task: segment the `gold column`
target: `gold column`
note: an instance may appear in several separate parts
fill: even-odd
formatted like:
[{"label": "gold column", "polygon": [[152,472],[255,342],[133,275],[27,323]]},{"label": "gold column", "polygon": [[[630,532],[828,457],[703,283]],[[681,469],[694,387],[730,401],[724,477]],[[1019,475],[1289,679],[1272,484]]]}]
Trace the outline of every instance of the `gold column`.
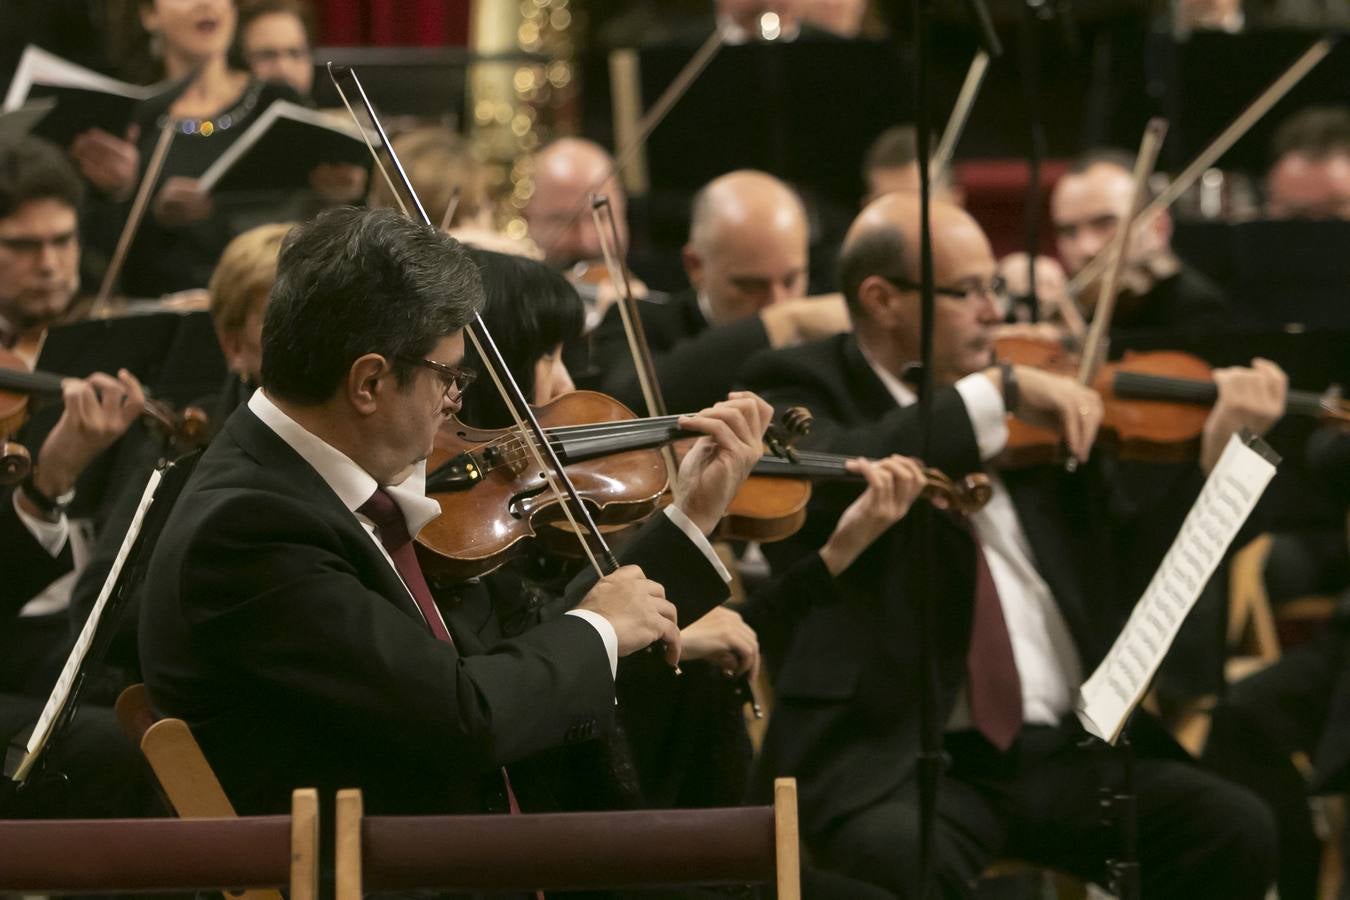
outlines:
[{"label": "gold column", "polygon": [[522,51],[544,55],[545,59],[534,61],[477,62],[471,69],[469,78],[470,140],[476,157],[488,167],[490,189],[501,201],[498,225],[511,237],[523,238],[527,231],[522,211],[533,191],[533,167],[531,154],[555,134],[574,132],[576,91],[573,64],[574,45],[572,35],[576,20],[571,8],[572,0],[473,0],[470,46],[478,55]]}]

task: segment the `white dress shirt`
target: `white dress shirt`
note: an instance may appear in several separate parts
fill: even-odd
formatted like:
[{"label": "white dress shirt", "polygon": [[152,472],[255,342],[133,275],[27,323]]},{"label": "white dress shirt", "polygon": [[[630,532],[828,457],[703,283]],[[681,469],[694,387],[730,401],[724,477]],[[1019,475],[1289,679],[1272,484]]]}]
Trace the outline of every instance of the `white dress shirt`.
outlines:
[{"label": "white dress shirt", "polygon": [[61,553],[69,537],[69,521],[63,512],[55,522],[37,517],[26,511],[19,501],[19,490],[14,490],[11,495],[11,500],[19,520],[44,550],[54,557]]},{"label": "white dress shirt", "polygon": [[[1054,725],[1071,710],[1077,688],[1081,682],[1081,664],[1069,630],[1049,588],[1037,570],[1030,545],[1005,485],[994,472],[989,473],[994,493],[984,508],[970,517],[995,586],[1007,626],[1022,691],[1023,722]],[[1007,443],[1006,413],[1001,394],[981,372],[957,380],[955,386],[965,405],[983,461],[994,458]],[[866,360],[900,407],[918,401],[910,388],[864,353]],[[963,690],[947,726],[949,730],[971,727],[969,706]]]},{"label": "white dress shirt", "polygon": [[[397,570],[375,531],[373,523],[357,511],[374,493],[378,485],[374,478],[346,455],[307,430],[288,416],[260,389],[255,391],[248,403],[249,409],[307,462],[330,487],[347,508],[352,511],[392,569]],[[421,461],[402,483],[384,486],[403,514],[410,535],[414,537],[441,512],[439,504],[425,494],[425,461]],[[570,610],[566,614],[578,617],[590,624],[603,640],[612,676],[617,675],[618,639],[614,627],[604,616],[589,610]],[[670,505],[664,512],[707,556],[723,579],[729,583],[730,575],[698,528],[678,509]]]}]

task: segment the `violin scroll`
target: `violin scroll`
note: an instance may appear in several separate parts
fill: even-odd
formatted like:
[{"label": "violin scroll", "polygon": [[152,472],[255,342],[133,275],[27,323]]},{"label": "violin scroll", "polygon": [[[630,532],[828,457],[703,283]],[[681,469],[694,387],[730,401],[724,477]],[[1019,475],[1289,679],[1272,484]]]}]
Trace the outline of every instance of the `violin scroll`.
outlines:
[{"label": "violin scroll", "polygon": [[968,474],[958,481],[954,481],[944,473],[934,467],[925,467],[924,472],[927,483],[920,496],[931,501],[939,501],[951,510],[967,516],[979,511],[986,505],[992,496],[992,484],[987,475],[979,473]]},{"label": "violin scroll", "polygon": [[794,445],[796,440],[809,434],[813,421],[813,416],[807,407],[795,406],[787,409],[781,414],[779,423],[771,424],[764,437],[765,444],[775,456],[796,463],[801,461]]}]

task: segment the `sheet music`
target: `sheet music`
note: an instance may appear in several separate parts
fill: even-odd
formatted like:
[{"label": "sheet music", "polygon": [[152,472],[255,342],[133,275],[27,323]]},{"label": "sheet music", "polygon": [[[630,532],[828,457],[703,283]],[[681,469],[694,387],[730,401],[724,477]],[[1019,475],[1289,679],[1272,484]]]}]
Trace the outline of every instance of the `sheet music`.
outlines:
[{"label": "sheet music", "polygon": [[1163,561],[1106,657],[1081,688],[1076,711],[1086,731],[1114,744],[1131,712],[1140,700],[1185,619],[1274,474],[1278,458],[1260,438],[1243,439],[1233,435]]},{"label": "sheet music", "polygon": [[164,471],[157,469],[152,472],[130,526],[95,604],[86,621],[26,746],[26,754],[11,778],[17,782],[25,781],[47,740],[58,717],[68,702],[75,679],[91,646],[105,608],[142,526],[145,515],[151,504]]}]

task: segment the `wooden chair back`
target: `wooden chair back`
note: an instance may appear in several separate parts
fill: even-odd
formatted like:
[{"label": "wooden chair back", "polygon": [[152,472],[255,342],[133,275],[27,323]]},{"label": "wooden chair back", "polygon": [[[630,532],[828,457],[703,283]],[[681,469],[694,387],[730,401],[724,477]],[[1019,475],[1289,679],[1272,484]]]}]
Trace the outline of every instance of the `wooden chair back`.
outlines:
[{"label": "wooden chair back", "polygon": [[[115,705],[116,716],[126,736],[140,748],[152,770],[161,789],[178,816],[183,819],[230,819],[238,815],[191,731],[183,720],[175,718],[159,718],[153,710],[147,690],[142,683],[128,686],[120,695]],[[226,896],[234,900],[282,900],[279,891],[226,891]]]},{"label": "wooden chair back", "polygon": [[360,790],[340,790],[336,801],[336,900],[358,900],[366,891],[432,888],[471,891],[600,890],[657,886],[767,882],[776,883],[778,900],[801,900],[796,785],[793,779],[777,779],[774,806],[730,808],[478,816],[364,817]]},{"label": "wooden chair back", "polygon": [[315,900],[318,890],[318,801],[315,789],[294,791],[291,815],[198,819],[0,820],[0,893],[131,893],[219,890],[247,888],[287,888],[293,900]]}]

